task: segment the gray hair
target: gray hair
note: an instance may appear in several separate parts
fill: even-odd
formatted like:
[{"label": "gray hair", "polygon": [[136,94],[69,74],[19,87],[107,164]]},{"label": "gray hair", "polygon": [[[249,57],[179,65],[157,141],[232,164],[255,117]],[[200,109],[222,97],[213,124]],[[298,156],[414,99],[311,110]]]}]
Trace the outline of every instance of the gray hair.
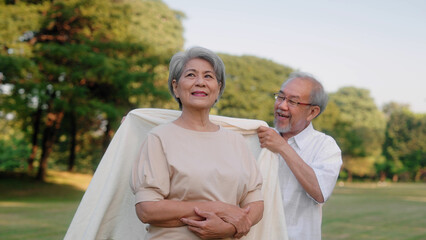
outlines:
[{"label": "gray hair", "polygon": [[185,51],[176,53],[171,59],[169,67],[169,73],[168,84],[169,90],[172,95],[179,104],[179,108],[182,109],[182,104],[179,98],[176,97],[173,90],[173,86],[172,82],[174,78],[178,82],[183,72],[185,66],[187,62],[193,59],[198,58],[208,61],[213,67],[216,75],[217,80],[220,85],[220,89],[217,101],[221,97],[224,91],[225,85],[225,66],[221,58],[216,54],[210,50],[200,47],[193,47]]},{"label": "gray hair", "polygon": [[320,82],[312,75],[308,73],[304,72],[294,72],[290,74],[288,79],[282,84],[281,88],[283,88],[289,83],[294,80],[298,78],[301,78],[307,80],[314,84],[310,94],[310,101],[312,105],[319,106],[320,108],[320,113],[316,116],[318,117],[325,109],[327,105],[328,101],[328,96],[324,89],[324,88]]}]

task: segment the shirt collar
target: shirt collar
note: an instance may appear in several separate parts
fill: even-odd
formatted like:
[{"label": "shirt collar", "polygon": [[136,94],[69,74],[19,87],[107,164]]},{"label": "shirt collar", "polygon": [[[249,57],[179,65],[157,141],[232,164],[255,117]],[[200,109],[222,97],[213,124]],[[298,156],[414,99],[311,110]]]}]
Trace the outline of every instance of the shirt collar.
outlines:
[{"label": "shirt collar", "polygon": [[299,149],[303,149],[305,147],[309,140],[310,136],[312,136],[314,129],[312,123],[310,123],[307,127],[298,134],[292,137],[288,140],[289,143],[294,142]]}]

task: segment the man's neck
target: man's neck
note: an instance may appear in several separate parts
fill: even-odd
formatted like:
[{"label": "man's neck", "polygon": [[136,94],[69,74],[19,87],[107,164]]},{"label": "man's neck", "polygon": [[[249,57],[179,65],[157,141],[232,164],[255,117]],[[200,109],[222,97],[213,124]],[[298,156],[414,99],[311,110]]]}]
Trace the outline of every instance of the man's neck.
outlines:
[{"label": "man's neck", "polygon": [[287,141],[291,138],[295,136],[301,132],[293,133],[295,132],[287,132],[285,133],[280,133],[280,135],[285,139],[283,140]]},{"label": "man's neck", "polygon": [[280,135],[287,141],[292,137],[296,136],[297,135],[306,129],[310,124],[310,121],[303,129],[297,132],[294,132],[290,131],[285,133],[281,133],[280,131]]}]

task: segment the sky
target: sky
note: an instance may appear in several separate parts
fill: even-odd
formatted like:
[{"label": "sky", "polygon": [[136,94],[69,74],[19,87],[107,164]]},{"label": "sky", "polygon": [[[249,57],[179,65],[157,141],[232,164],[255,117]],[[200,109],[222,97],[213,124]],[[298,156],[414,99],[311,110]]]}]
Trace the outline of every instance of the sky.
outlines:
[{"label": "sky", "polygon": [[322,82],[327,92],[335,92],[340,88],[350,86],[367,89],[379,108],[392,101],[403,104],[409,104],[412,111],[418,113],[426,113],[426,0],[245,0],[162,0],[172,9],[182,11],[187,17],[183,20],[185,47],[200,46],[210,49],[218,53],[225,53],[238,56],[245,55],[252,55],[274,61],[300,71],[311,73]]}]

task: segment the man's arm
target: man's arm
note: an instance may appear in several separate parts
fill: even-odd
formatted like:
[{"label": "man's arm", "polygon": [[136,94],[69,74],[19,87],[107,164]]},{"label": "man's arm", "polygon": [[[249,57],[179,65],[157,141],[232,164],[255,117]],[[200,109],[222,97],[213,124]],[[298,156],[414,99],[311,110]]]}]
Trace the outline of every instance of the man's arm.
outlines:
[{"label": "man's arm", "polygon": [[313,199],[319,203],[323,203],[324,199],[318,180],[313,169],[301,159],[299,155],[295,151],[287,142],[284,138],[277,133],[274,129],[267,127],[260,126],[258,130],[258,134],[260,143],[262,148],[266,148],[273,152],[281,155],[286,162],[288,166],[298,181],[304,189]]}]

